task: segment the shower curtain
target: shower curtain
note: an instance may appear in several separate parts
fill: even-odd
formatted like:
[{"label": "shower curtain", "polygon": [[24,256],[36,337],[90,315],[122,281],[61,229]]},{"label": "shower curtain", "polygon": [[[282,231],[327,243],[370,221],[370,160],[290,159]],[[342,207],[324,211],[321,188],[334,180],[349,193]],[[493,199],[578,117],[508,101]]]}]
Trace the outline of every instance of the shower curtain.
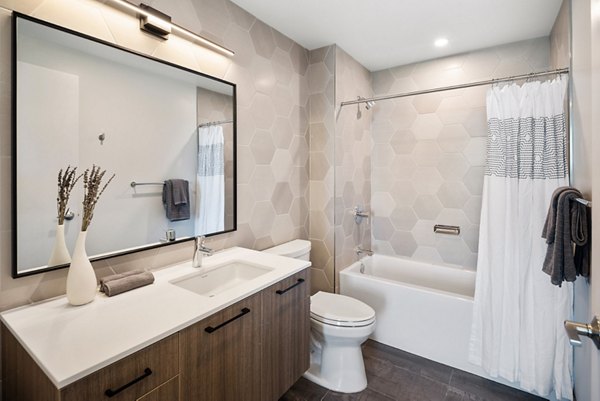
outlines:
[{"label": "shower curtain", "polygon": [[567,144],[564,104],[567,78],[563,77],[549,82],[536,82],[492,88],[487,94],[488,132],[487,159],[483,191],[476,286],[469,358],[471,362],[481,366],[489,375],[520,383],[521,388],[545,396],[554,391],[558,399],[572,399],[572,352],[562,323],[572,315],[573,283],[563,283],[562,287],[553,286],[548,275],[542,272],[546,246],[541,234],[552,193],[557,187],[568,185]]},{"label": "shower curtain", "polygon": [[216,126],[201,127],[198,131],[198,164],[196,180],[196,210],[195,229],[196,235],[204,235],[224,230],[224,139],[222,126]]}]

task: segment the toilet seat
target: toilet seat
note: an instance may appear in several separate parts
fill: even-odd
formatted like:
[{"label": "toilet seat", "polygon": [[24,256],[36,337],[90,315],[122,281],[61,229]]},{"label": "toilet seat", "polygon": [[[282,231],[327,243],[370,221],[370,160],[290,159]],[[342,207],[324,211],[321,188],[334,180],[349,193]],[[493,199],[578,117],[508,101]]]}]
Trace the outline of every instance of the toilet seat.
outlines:
[{"label": "toilet seat", "polygon": [[363,327],[373,324],[375,320],[375,312],[371,307],[360,301],[350,297],[338,294],[334,294],[320,291],[311,297],[310,313],[312,318],[324,324],[341,327]]}]

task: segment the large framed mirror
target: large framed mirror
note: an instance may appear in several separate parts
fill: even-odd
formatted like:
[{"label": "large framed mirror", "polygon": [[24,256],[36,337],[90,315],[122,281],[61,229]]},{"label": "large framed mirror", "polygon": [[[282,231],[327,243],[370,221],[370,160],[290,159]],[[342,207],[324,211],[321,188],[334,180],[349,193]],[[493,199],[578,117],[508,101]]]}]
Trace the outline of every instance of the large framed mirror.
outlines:
[{"label": "large framed mirror", "polygon": [[[187,240],[199,235],[212,235],[236,230],[236,88],[235,84],[157,59],[18,13],[13,15],[13,278],[69,266],[68,263],[49,261],[57,240],[57,173],[68,166],[77,167],[78,174],[95,165],[116,176],[99,199],[87,236],[86,249],[92,261]],[[83,188],[80,181],[72,192],[63,227],[67,248],[72,252],[81,224]],[[170,206],[176,190],[178,212],[174,214]]]}]

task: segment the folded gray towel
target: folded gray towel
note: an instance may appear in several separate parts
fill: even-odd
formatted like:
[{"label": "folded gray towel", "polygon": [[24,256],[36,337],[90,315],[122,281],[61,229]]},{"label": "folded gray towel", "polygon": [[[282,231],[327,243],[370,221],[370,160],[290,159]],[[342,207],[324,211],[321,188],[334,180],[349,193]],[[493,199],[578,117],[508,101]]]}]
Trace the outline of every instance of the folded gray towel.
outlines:
[{"label": "folded gray towel", "polygon": [[142,272],[142,273],[131,275],[110,281],[104,283],[104,293],[109,297],[137,288],[151,284],[154,282],[154,277],[152,273],[148,272]]},{"label": "folded gray towel", "polygon": [[100,292],[105,292],[104,287],[105,283],[119,279],[133,275],[135,275],[140,274],[144,272],[143,270],[134,270],[126,272],[112,275],[111,275],[104,277],[100,279]]},{"label": "folded gray towel", "polygon": [[167,218],[171,221],[186,220],[190,218],[190,205],[188,201],[189,197],[189,184],[187,180],[179,179],[172,179],[164,181],[162,199],[165,209]]},{"label": "folded gray towel", "polygon": [[172,194],[173,204],[178,205],[176,206],[182,205],[186,205],[188,202],[188,181],[180,179],[171,180],[172,189]]},{"label": "folded gray towel", "polygon": [[577,190],[570,187],[561,187],[554,192],[542,235],[546,240],[548,247],[542,270],[551,276],[552,284],[560,286],[563,281],[575,281],[577,275],[581,275],[585,268],[584,263],[590,259],[584,253],[579,255],[576,263],[573,251],[573,242],[579,247],[588,247],[588,222],[586,206],[575,200],[583,195]]}]

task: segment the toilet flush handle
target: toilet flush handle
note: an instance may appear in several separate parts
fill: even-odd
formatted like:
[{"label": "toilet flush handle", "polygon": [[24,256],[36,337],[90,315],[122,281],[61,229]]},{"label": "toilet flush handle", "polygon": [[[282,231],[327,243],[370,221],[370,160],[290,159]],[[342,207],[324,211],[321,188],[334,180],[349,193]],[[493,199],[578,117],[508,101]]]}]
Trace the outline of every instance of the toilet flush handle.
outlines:
[{"label": "toilet flush handle", "polygon": [[592,339],[597,348],[600,349],[600,322],[595,315],[590,324],[586,324],[567,320],[564,323],[565,329],[567,332],[571,345],[580,346],[582,345],[580,335],[586,336]]}]

